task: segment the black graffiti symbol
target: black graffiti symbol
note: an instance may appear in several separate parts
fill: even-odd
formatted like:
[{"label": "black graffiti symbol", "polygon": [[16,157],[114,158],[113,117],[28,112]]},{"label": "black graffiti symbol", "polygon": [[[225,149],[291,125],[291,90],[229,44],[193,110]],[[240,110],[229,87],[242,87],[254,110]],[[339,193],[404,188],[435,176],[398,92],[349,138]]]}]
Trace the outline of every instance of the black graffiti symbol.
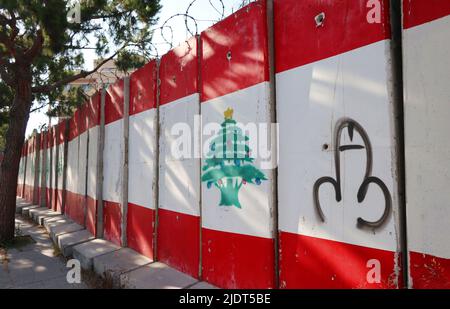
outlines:
[{"label": "black graffiti symbol", "polygon": [[[325,216],[322,210],[319,199],[319,190],[321,185],[325,183],[329,183],[333,185],[336,194],[335,198],[338,203],[342,200],[340,165],[340,153],[349,150],[357,150],[366,149],[366,169],[364,179],[358,190],[357,197],[358,203],[364,202],[369,185],[372,183],[378,186],[384,194],[385,204],[384,212],[378,221],[367,221],[360,217],[357,218],[357,227],[362,228],[366,227],[373,228],[379,228],[387,219],[391,210],[391,198],[389,190],[382,180],[371,175],[372,171],[372,147],[367,134],[363,127],[357,122],[350,118],[342,118],[336,123],[334,137],[334,155],[336,175],[336,179],[329,177],[321,177],[314,183],[313,190],[313,197],[316,210],[322,222],[325,222]],[[341,145],[341,137],[342,133],[345,128],[347,128],[351,143],[353,140],[355,130],[362,138],[364,145]]]}]

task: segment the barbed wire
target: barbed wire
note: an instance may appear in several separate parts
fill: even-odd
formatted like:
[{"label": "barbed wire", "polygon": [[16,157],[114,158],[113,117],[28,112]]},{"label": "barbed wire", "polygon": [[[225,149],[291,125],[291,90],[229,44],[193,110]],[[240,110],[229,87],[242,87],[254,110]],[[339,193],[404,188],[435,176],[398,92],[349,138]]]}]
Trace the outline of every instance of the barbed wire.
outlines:
[{"label": "barbed wire", "polygon": [[[219,22],[226,17],[227,7],[225,4],[224,0],[207,0],[209,5],[217,14],[216,18],[208,19],[201,19],[196,17],[192,12],[195,5],[205,0],[191,0],[187,6],[184,12],[177,13],[172,15],[165,20],[160,27],[155,28],[151,31],[153,35],[159,32],[162,42],[150,42],[149,44],[151,48],[148,55],[152,58],[160,58],[163,53],[160,50],[159,45],[164,45],[167,47],[165,51],[169,50],[173,48],[184,41],[186,41],[191,37],[198,35],[200,31],[199,22],[209,22],[212,24]],[[175,26],[169,24],[179,17],[182,17],[184,26],[185,34],[184,40],[176,41],[174,36],[175,30],[174,31]],[[238,0],[236,5],[231,6],[228,11],[232,14],[237,10],[242,8],[247,5],[257,0]],[[176,25],[177,29],[181,29],[181,23]]]},{"label": "barbed wire", "polygon": [[[199,24],[203,22],[209,22],[210,26],[224,19],[228,14],[232,14],[236,11],[257,0],[237,0],[231,5],[227,5],[225,1],[233,1],[231,0],[192,0],[187,4],[186,9],[170,16],[163,21],[160,27],[153,28],[150,32],[152,35],[152,40],[146,43],[148,48],[140,48],[139,43],[131,44],[129,46],[138,49],[146,61],[153,59],[157,59],[161,58],[163,54],[172,49],[183,42],[187,42],[189,38],[199,35],[202,30]],[[101,69],[94,73],[94,76],[90,82],[92,89],[99,90],[102,86],[107,85],[114,79],[120,79],[124,73],[118,68],[108,68],[106,73]],[[217,14],[209,19],[197,18],[193,12],[195,6],[201,4],[201,2],[205,3]],[[175,32],[185,31],[184,38],[177,40]],[[37,112],[51,103],[45,103],[34,109],[33,112]],[[154,41],[155,34],[159,34],[162,41]],[[175,21],[179,18],[178,23]]]}]

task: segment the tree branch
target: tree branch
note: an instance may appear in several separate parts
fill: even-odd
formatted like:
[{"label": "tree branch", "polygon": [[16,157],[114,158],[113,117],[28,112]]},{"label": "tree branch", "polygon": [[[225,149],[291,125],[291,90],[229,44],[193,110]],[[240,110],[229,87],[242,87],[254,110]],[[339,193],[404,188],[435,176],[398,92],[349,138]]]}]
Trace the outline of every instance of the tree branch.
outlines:
[{"label": "tree branch", "polygon": [[126,44],[109,57],[107,58],[106,58],[99,63],[93,70],[86,71],[82,71],[79,73],[68,77],[52,84],[44,85],[42,86],[32,87],[32,92],[35,93],[46,93],[50,92],[59,87],[69,83],[85,77],[96,72],[97,70],[107,62],[111,60],[122,50],[128,45]]}]

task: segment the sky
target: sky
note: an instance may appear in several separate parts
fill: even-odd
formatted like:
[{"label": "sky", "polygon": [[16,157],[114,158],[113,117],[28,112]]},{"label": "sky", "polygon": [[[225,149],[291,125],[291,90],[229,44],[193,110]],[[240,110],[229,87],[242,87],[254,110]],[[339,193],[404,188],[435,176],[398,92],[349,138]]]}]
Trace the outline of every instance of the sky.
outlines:
[{"label": "sky", "polygon": [[[168,39],[172,37],[168,27],[164,27],[162,34],[160,29],[163,25],[172,27],[173,35],[172,43],[174,47],[192,36],[186,28],[184,16],[172,17],[177,14],[184,14],[191,3],[193,3],[189,11],[189,15],[196,19],[198,34],[221,19],[222,15],[222,2],[225,9],[223,15],[226,17],[238,9],[244,0],[159,0],[162,7],[158,15],[159,20],[155,27],[153,42],[159,56],[163,55],[170,49],[170,45],[166,43],[162,35]],[[26,132],[27,137],[31,134],[34,129],[39,129],[43,124],[47,124],[49,120],[45,113],[45,108],[41,110],[30,114]],[[84,53],[86,69],[93,69],[93,61],[96,57],[94,51],[90,50]],[[195,23],[188,19],[188,26],[193,34],[196,30]]]}]

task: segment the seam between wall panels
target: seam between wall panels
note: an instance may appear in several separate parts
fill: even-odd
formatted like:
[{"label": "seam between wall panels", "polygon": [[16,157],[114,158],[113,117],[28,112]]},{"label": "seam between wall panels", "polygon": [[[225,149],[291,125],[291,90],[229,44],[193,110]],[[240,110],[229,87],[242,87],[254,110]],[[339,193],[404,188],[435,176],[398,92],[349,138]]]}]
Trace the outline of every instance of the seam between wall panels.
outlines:
[{"label": "seam between wall panels", "polygon": [[[275,65],[274,26],[274,5],[273,0],[266,0],[266,21],[267,30],[266,28],[268,47],[269,77],[269,93],[270,121],[271,123],[277,123],[276,108],[276,88]],[[278,220],[278,168],[274,167],[272,171],[272,201],[271,203],[272,207],[273,225],[274,253],[274,284],[275,288],[279,289],[279,253]],[[272,131],[272,124],[270,128],[271,150],[275,149],[275,162],[278,162],[277,132]]]},{"label": "seam between wall panels", "polygon": [[69,120],[65,120],[65,124],[64,139],[62,143],[63,145],[64,157],[63,162],[64,160],[63,171],[62,194],[62,202],[61,206],[62,210],[62,213],[65,214],[66,199],[67,189],[66,191],[67,178],[68,148],[68,137],[70,128],[70,124]]},{"label": "seam between wall panels", "polygon": [[128,160],[129,136],[129,116],[130,94],[130,77],[128,76],[124,78],[124,103],[123,130],[124,152],[123,163],[122,196],[122,220],[121,225],[122,231],[121,239],[122,237],[122,246],[127,248],[127,239],[128,201],[128,183],[129,179]]},{"label": "seam between wall panels", "polygon": [[398,137],[394,140],[394,148],[397,155],[394,159],[396,163],[397,177],[398,206],[399,216],[398,220],[399,228],[399,256],[396,261],[400,261],[400,268],[403,284],[402,288],[407,288],[409,285],[409,268],[407,244],[407,236],[406,203],[405,170],[404,117],[403,74],[402,41],[402,9],[403,1],[390,1],[390,15],[391,37],[390,50],[392,62],[391,67],[392,81],[391,88],[393,99],[394,125],[394,136]]},{"label": "seam between wall panels", "polygon": [[100,121],[98,137],[97,154],[97,177],[98,181],[96,191],[97,209],[96,232],[98,238],[104,238],[103,225],[103,210],[104,206],[103,197],[103,159],[104,147],[105,125],[105,108],[106,90],[103,85],[101,92],[100,105]]},{"label": "seam between wall panels", "polygon": [[202,185],[201,181],[202,167],[202,159],[203,155],[202,146],[202,135],[201,101],[201,97],[200,91],[202,83],[201,69],[202,49],[201,37],[198,35],[196,36],[197,44],[197,83],[198,103],[198,107],[197,112],[199,116],[200,121],[199,128],[199,132],[198,140],[200,147],[198,155],[200,160],[199,165],[199,194],[198,204],[199,210],[199,259],[198,274],[199,280],[202,280],[203,271],[202,266]]},{"label": "seam between wall panels", "polygon": [[160,82],[159,75],[160,63],[160,59],[156,59],[156,72],[154,72],[156,81],[156,117],[155,138],[156,140],[154,170],[154,186],[153,190],[154,198],[154,205],[155,213],[153,231],[153,251],[154,261],[158,261],[157,249],[158,243],[157,241],[158,237],[158,226],[159,216],[158,212],[159,208],[159,165],[160,137]]}]

